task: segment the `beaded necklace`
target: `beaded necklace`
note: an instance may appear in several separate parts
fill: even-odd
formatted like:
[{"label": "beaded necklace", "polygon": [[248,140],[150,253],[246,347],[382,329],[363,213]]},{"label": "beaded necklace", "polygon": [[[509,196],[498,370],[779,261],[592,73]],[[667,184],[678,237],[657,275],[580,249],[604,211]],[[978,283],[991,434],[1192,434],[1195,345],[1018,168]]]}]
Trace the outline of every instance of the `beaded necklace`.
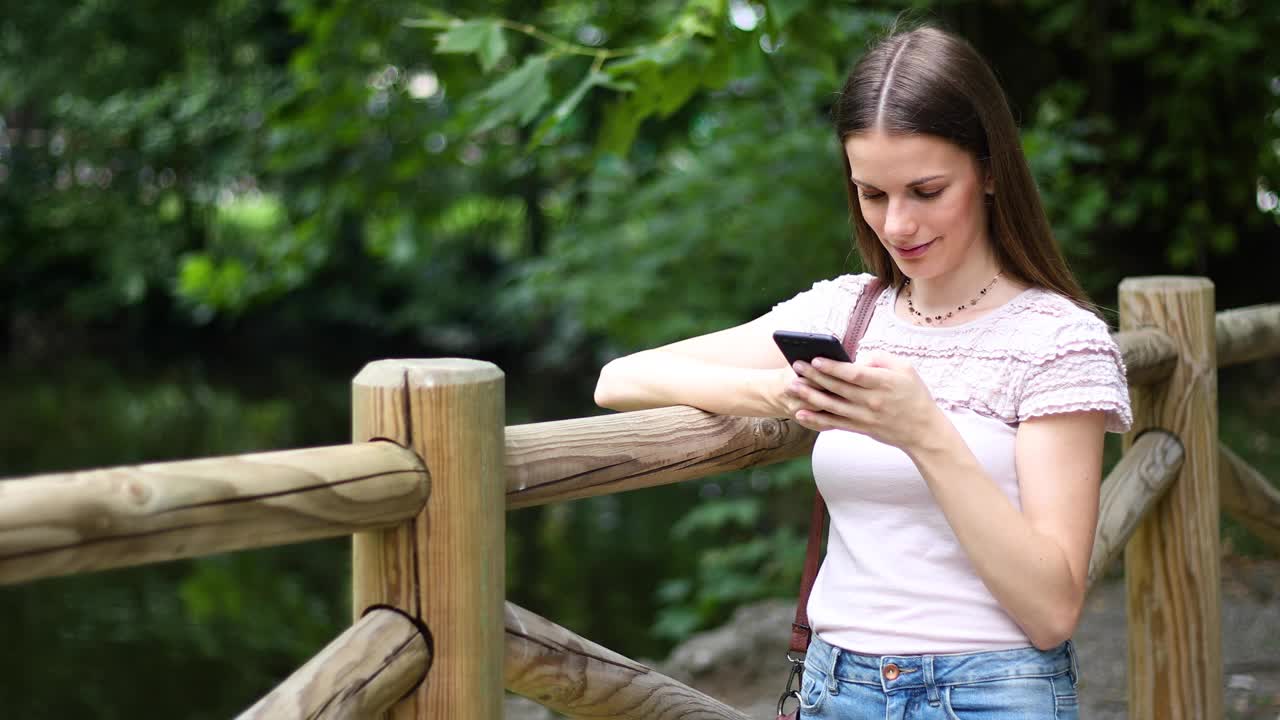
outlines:
[{"label": "beaded necklace", "polygon": [[943,314],[931,315],[924,314],[915,309],[912,300],[911,278],[907,278],[905,282],[907,308],[912,317],[913,322],[917,325],[940,323],[951,318],[955,314],[975,305],[991,288],[1002,274],[1002,270],[996,274],[987,285],[978,292],[970,301],[961,304],[954,309]]}]

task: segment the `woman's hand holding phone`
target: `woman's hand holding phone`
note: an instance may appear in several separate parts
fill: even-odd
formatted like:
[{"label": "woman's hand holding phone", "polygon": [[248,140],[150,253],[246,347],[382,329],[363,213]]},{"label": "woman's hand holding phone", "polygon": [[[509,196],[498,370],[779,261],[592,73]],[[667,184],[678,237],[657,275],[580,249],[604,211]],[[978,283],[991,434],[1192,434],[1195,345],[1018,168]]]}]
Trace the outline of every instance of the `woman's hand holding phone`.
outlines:
[{"label": "woman's hand holding phone", "polygon": [[872,351],[860,364],[852,364],[838,339],[830,335],[777,330],[773,338],[788,361],[791,379],[778,395],[781,407],[802,426],[815,430],[841,429],[864,434],[891,445],[905,449],[915,446],[936,429],[941,415],[927,388],[907,360]]},{"label": "woman's hand holding phone", "polygon": [[816,393],[828,394],[823,388],[798,374],[797,368],[804,367],[819,357],[842,362],[850,362],[838,338],[828,334],[815,334],[781,330],[773,333],[774,341],[788,362],[788,367],[780,370],[768,392],[770,401],[778,410],[778,415],[796,419],[799,412],[806,411],[813,413],[821,412],[820,408],[811,401]]},{"label": "woman's hand holding phone", "polygon": [[794,417],[802,426],[819,431],[837,429],[860,433],[886,444],[900,448],[909,453],[931,437],[937,437],[949,423],[934,401],[928,389],[908,360],[872,350],[859,363],[853,364],[817,358],[811,363],[798,363],[795,368],[798,378],[789,390],[805,408],[800,408]]}]

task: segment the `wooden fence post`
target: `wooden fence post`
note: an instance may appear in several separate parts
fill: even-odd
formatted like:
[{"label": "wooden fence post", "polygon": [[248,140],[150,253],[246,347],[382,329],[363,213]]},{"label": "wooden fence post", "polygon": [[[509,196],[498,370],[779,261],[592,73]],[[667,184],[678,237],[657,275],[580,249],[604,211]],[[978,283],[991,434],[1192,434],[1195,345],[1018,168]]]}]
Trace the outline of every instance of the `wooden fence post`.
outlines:
[{"label": "wooden fence post", "polygon": [[422,457],[432,478],[431,495],[421,515],[398,528],[353,536],[353,609],[356,616],[375,603],[393,605],[421,619],[434,639],[434,666],[414,695],[394,707],[389,715],[397,720],[433,720],[459,716],[481,720],[501,720],[503,696],[505,561],[504,375],[495,365],[471,359],[382,360],[367,365],[353,381],[353,441],[387,438],[412,449]]},{"label": "wooden fence post", "polygon": [[1127,544],[1125,555],[1127,598],[1129,717],[1133,720],[1194,720],[1223,717],[1223,679],[1221,620],[1218,451],[1217,372],[1213,283],[1202,277],[1144,277],[1124,279],[1119,286],[1120,326],[1122,331],[1155,328],[1167,333],[1177,346],[1178,360],[1170,378],[1147,386],[1130,386],[1135,425],[1125,439],[1126,450],[1140,431],[1154,427],[1173,431],[1184,444],[1185,457],[1180,474],[1163,500],[1155,506]]}]

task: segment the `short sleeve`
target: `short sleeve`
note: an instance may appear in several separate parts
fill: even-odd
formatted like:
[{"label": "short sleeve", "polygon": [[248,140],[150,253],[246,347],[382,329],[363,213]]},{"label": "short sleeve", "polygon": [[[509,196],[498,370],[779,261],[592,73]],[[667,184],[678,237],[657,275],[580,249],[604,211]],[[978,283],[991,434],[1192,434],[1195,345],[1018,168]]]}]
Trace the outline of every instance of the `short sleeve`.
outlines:
[{"label": "short sleeve", "polygon": [[1125,369],[1119,348],[1109,333],[1104,322],[1091,315],[1066,322],[1055,334],[1054,347],[1029,368],[1019,400],[1017,415],[1020,422],[1033,417],[1072,412],[1102,410],[1106,417],[1106,430],[1110,432],[1126,432],[1133,424]]},{"label": "short sleeve", "polygon": [[832,279],[817,281],[811,288],[775,305],[770,315],[774,328],[801,332],[828,333],[842,337],[847,327],[848,319],[861,292],[872,276],[867,274],[855,275],[845,275]]}]

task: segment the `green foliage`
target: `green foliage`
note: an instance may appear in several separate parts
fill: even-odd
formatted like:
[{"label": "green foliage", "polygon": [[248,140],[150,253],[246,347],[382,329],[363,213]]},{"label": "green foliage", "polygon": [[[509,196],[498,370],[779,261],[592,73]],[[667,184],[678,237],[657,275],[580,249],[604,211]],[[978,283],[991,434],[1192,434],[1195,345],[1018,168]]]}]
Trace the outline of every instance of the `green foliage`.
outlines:
[{"label": "green foliage", "polygon": [[[203,242],[219,190],[250,174],[266,107],[283,86],[283,73],[264,62],[265,49],[253,32],[270,14],[248,3],[210,1],[177,10],[164,4],[108,2],[82,4],[69,14],[53,7],[27,6],[4,20],[9,56],[28,59],[21,69],[8,61],[0,90],[0,106],[6,107],[5,182],[0,185],[0,207],[5,209],[0,236],[0,304],[23,312],[58,314],[73,322],[102,322],[122,313],[138,313],[149,298],[170,298],[180,257]],[[219,45],[200,28],[215,21],[229,37],[242,37],[242,42]],[[35,277],[61,276],[64,281],[51,284],[29,283]],[[133,44],[148,48],[146,53],[128,51]]]},{"label": "green foliage", "polygon": [[656,636],[677,643],[694,631],[722,622],[738,605],[768,597],[792,596],[798,587],[804,557],[806,526],[811,495],[810,467],[807,460],[798,460],[771,467],[726,475],[700,485],[701,498],[671,528],[671,540],[676,543],[701,548],[692,572],[671,575],[657,587],[657,597],[661,607],[652,630]]},{"label": "green foliage", "polygon": [[507,43],[501,26],[497,21],[473,20],[455,25],[437,37],[436,53],[475,53],[479,58],[483,71],[488,74],[507,53]]}]

